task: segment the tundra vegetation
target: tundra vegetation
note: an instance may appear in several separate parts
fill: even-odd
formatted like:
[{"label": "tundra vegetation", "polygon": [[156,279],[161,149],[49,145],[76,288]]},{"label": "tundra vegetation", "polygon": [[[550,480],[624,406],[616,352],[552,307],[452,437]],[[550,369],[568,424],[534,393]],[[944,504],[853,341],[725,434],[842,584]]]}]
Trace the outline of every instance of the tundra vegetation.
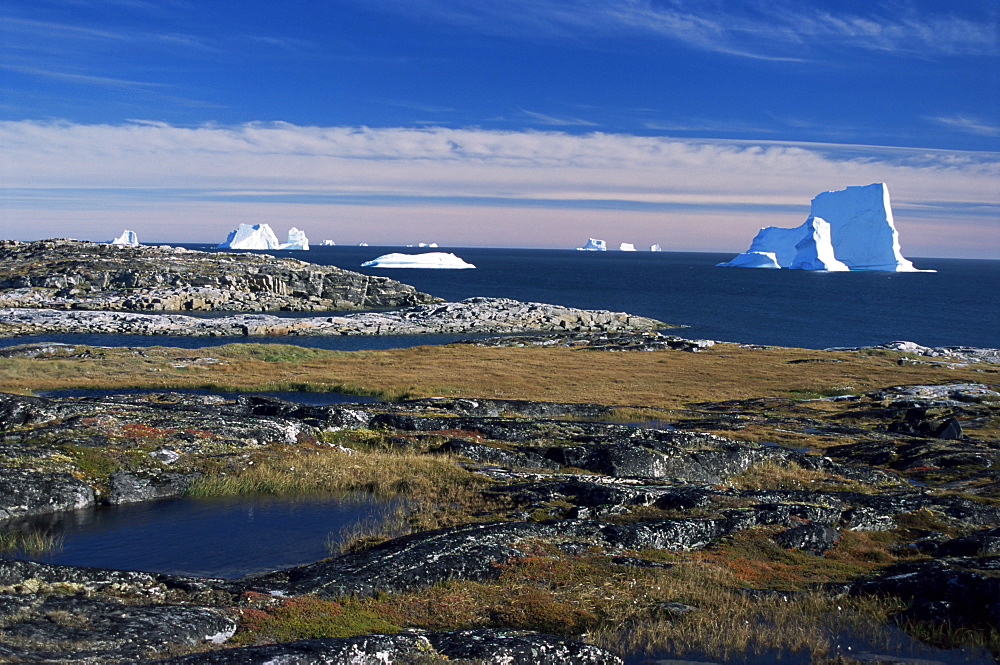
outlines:
[{"label": "tundra vegetation", "polygon": [[[368,493],[397,500],[390,514],[345,534],[330,534],[331,556],[363,552],[401,536],[461,525],[518,520],[542,523],[590,515],[606,526],[639,525],[673,519],[713,519],[761,504],[756,491],[885,497],[916,482],[939,505],[1000,507],[1000,483],[988,460],[1000,448],[1000,417],[993,397],[926,415],[928,420],[954,418],[962,427],[958,439],[933,439],[915,432],[919,423],[879,392],[894,386],[972,383],[1000,389],[1000,366],[933,362],[890,351],[830,352],[721,344],[698,353],[591,351],[567,348],[485,348],[453,344],[384,351],[336,352],[276,344],[239,344],[198,349],[61,346],[0,358],[0,391],[22,395],[63,388],[163,389],[204,388],[227,391],[300,390],[374,396],[387,400],[439,397],[601,405],[536,422],[529,441],[504,438],[455,419],[453,428],[441,414],[413,411],[414,426],[315,427],[290,441],[236,447],[214,432],[156,423],[101,424],[104,446],[58,443],[58,453],[45,459],[7,460],[8,465],[65,470],[106,493],[112,474],[166,469],[150,453],[196,439],[201,448],[170,467],[198,475],[184,491],[199,495],[254,493]],[[994,622],[948,623],[914,613],[906,596],[845,592],[850,585],[901,564],[932,560],[927,542],[961,538],[998,524],[971,524],[942,509],[923,507],[905,511],[880,529],[841,529],[829,547],[788,547],[778,536],[788,525],[758,524],[711,539],[707,547],[651,547],[611,551],[565,538],[527,538],[512,544],[518,552],[481,579],[457,577],[407,589],[335,596],[309,594],[280,597],[249,590],[221,603],[239,622],[230,646],[419,629],[516,628],[577,637],[619,653],[661,652],[723,658],[750,651],[808,653],[814,662],[853,662],[840,645],[846,635],[890,650],[899,630],[938,647],[976,647],[1000,656],[1000,630]],[[784,446],[803,457],[763,455],[737,473],[697,485],[703,499],[695,505],[626,502],[616,511],[584,510],[564,493],[532,494],[531,483],[553,479],[573,485],[604,473],[588,461],[530,467],[503,463],[510,475],[483,472],[490,465],[467,451],[526,460],[535,452],[592,446],[591,425],[621,423],[717,435],[760,452]],[[954,464],[920,463],[959,441]],[[643,487],[668,486],[667,475],[644,479]],[[496,414],[515,423],[531,419],[513,410]],[[858,463],[872,470],[877,482],[850,471]],[[3,536],[0,546],[17,550],[32,547]],[[524,483],[521,493],[508,491],[512,482]],[[806,463],[827,456],[831,463]],[[52,444],[39,432],[39,445]]]}]

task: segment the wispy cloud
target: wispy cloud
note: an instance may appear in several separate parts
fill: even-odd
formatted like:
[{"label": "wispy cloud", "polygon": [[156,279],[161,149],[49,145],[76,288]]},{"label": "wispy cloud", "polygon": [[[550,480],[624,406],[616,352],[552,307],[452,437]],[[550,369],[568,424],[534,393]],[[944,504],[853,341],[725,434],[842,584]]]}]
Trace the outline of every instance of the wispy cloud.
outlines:
[{"label": "wispy cloud", "polygon": [[94,85],[121,87],[147,87],[151,88],[166,87],[165,84],[103,76],[70,72],[34,67],[11,65],[0,63],[0,69],[65,81],[75,83]]},{"label": "wispy cloud", "polygon": [[1000,127],[982,122],[981,120],[962,115],[955,115],[953,116],[940,116],[928,118],[932,122],[952,128],[960,131],[966,133],[989,137],[1000,137]]},{"label": "wispy cloud", "polygon": [[997,54],[997,8],[983,7],[978,15],[964,17],[953,4],[936,11],[918,11],[914,2],[870,3],[861,11],[832,12],[824,3],[786,0],[760,0],[738,3],[707,0],[512,0],[499,4],[474,0],[412,0],[404,4],[387,0],[365,0],[367,5],[377,5],[385,11],[407,13],[416,18],[454,23],[481,32],[531,39],[547,38],[580,40],[628,35],[664,38],[699,49],[745,57],[776,60],[804,60],[832,50],[901,52],[911,54]]},{"label": "wispy cloud", "polygon": [[716,120],[704,118],[680,118],[675,121],[648,121],[642,124],[645,128],[656,131],[669,132],[695,133],[700,132],[744,134],[742,135],[773,134],[779,130],[774,127],[765,127],[761,125],[751,124],[738,120]]},{"label": "wispy cloud", "polygon": [[994,183],[1000,175],[1000,154],[990,153],[783,142],[683,139],[598,133],[575,135],[550,131],[503,132],[474,129],[325,127],[270,123],[184,128],[142,119],[122,126],[32,122],[0,122],[0,149],[7,163],[19,165],[3,175],[6,187],[121,187],[261,190],[284,189],[338,193],[364,192],[411,196],[469,196],[523,199],[743,202],[787,203],[800,200],[813,189],[886,180],[916,203],[933,193],[934,199],[997,204]]},{"label": "wispy cloud", "polygon": [[532,123],[537,124],[551,126],[597,126],[598,123],[582,119],[576,118],[558,117],[538,112],[522,109],[521,113],[529,119]]},{"label": "wispy cloud", "polygon": [[111,236],[110,225],[153,230],[143,236],[156,241],[217,241],[240,220],[296,225],[315,235],[389,243],[399,241],[404,230],[454,244],[568,246],[598,232],[615,238],[627,227],[629,241],[658,242],[669,236],[677,249],[741,249],[760,225],[794,226],[806,218],[809,200],[819,191],[882,181],[890,184],[899,224],[918,219],[926,230],[926,255],[969,254],[963,249],[949,250],[954,226],[977,229],[986,252],[996,238],[1000,201],[995,185],[1000,177],[1000,154],[832,144],[665,138],[603,133],[571,134],[555,131],[490,131],[477,129],[328,127],[270,123],[185,127],[140,120],[121,125],[86,125],[63,122],[0,122],[0,198],[0,237]]}]

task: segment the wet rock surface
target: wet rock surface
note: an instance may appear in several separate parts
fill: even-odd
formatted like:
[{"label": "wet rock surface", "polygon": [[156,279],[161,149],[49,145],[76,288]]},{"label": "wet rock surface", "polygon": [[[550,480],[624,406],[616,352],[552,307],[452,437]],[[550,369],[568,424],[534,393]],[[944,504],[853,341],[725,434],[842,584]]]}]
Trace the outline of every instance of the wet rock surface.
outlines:
[{"label": "wet rock surface", "polygon": [[[963,419],[996,417],[994,396],[968,384],[928,391],[901,387],[855,397],[836,412],[812,413],[807,403],[762,410],[747,401],[695,406],[683,413],[663,413],[657,427],[610,422],[615,412],[607,406],[506,400],[438,398],[389,403],[307,406],[264,397],[221,398],[160,394],[71,399],[0,395],[0,520],[103,503],[119,503],[182,494],[193,476],[206,470],[236,472],[248,465],[250,451],[326,446],[324,434],[357,430],[381,432],[387,442],[431,455],[453,454],[463,466],[493,481],[484,492],[506,511],[467,524],[417,532],[299,567],[228,580],[82,568],[0,559],[0,655],[28,661],[121,662],[158,658],[177,663],[296,662],[378,662],[384,653],[401,662],[432,654],[479,662],[619,662],[616,655],[572,640],[499,628],[316,640],[232,649],[223,644],[235,627],[234,608],[242,594],[366,598],[423,589],[452,580],[488,581],[525,556],[527,544],[545,544],[569,555],[604,556],[611,564],[639,568],[669,567],[648,553],[701,550],[760,528],[779,548],[824,557],[850,532],[887,531],[925,515],[948,527],[949,534],[923,531],[910,548],[922,557],[845,586],[853,594],[894,596],[907,600],[906,618],[967,623],[1000,622],[998,561],[1000,504],[912,483],[911,464],[962,458],[961,469],[982,480],[992,471],[997,441],[969,438],[973,423],[958,440],[898,433],[888,426],[909,409],[943,401]],[[723,432],[734,413],[817,430],[842,443],[815,452],[695,431],[690,422],[713,423]],[[800,475],[791,487],[746,486],[741,479],[761,468],[773,475],[788,469]]]},{"label": "wet rock surface", "polygon": [[257,311],[283,310],[304,311],[402,307],[440,300],[394,280],[265,254],[194,251],[170,246],[123,246],[63,239],[28,242],[0,240],[0,306],[12,307],[103,310],[172,311]]}]

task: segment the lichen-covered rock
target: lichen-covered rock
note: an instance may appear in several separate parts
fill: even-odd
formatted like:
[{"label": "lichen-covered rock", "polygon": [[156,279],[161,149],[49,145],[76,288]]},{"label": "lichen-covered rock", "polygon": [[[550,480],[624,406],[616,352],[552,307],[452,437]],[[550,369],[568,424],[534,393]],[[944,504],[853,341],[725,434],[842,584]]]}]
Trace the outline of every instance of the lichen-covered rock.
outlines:
[{"label": "lichen-covered rock", "polygon": [[86,484],[68,473],[49,473],[10,469],[0,469],[0,521],[16,518],[36,516],[61,511],[80,509],[93,506],[95,502],[94,491]]},{"label": "lichen-covered rock", "polygon": [[180,496],[184,494],[197,474],[166,473],[162,472],[131,472],[121,471],[108,475],[109,491],[105,501],[112,505],[142,502],[157,499]]},{"label": "lichen-covered rock", "polygon": [[[382,443],[415,452],[460,454],[462,467],[497,480],[482,492],[497,509],[487,521],[415,533],[307,565],[229,580],[59,566],[0,558],[0,612],[14,632],[0,631],[0,659],[124,661],[207,647],[192,642],[214,619],[193,610],[241,606],[247,592],[328,597],[417,591],[453,579],[485,581],[544,556],[594,557],[611,566],[666,567],[643,550],[690,550],[711,546],[738,533],[824,556],[846,530],[905,529],[907,549],[938,557],[935,562],[913,562],[851,588],[856,593],[894,594],[913,601],[912,618],[966,622],[997,621],[997,546],[1000,506],[901,483],[895,474],[847,459],[862,448],[826,456],[672,428],[613,424],[609,407],[521,401],[453,398],[310,407],[256,395],[236,398],[165,395],[71,399],[0,396],[0,484],[16,475],[22,488],[38,480],[34,502],[54,511],[70,501],[43,506],[69,478],[86,488],[88,481],[110,502],[142,500],[180,493],[196,468],[239,469],[262,447],[277,451],[302,446],[311,451],[324,444],[323,432],[355,428],[380,431]],[[167,661],[196,663],[265,662],[402,662],[423,656],[487,662],[617,662],[616,657],[575,642],[514,631],[484,630],[441,633],[414,632],[208,651]],[[993,454],[994,445],[971,440],[890,439],[853,424],[836,432],[919,458],[945,449],[950,454]],[[740,489],[733,476],[764,462],[832,474],[813,486],[794,477],[785,489]],[[178,624],[125,647],[119,637],[152,621],[154,616]],[[29,503],[12,485],[0,497],[0,507],[9,512]],[[99,464],[75,466],[74,460],[123,461],[124,467],[109,473]],[[922,518],[948,525],[940,531],[921,531],[908,525]],[[100,622],[120,607],[126,633]],[[95,634],[75,633],[92,611]],[[746,403],[727,405],[746,414]],[[890,418],[899,413],[881,403]],[[40,620],[55,616],[55,628]]]},{"label": "lichen-covered rock", "polygon": [[243,314],[208,318],[169,313],[159,314],[111,310],[93,311],[16,308],[0,309],[0,335],[7,336],[48,333],[169,335],[184,336],[249,336],[272,335],[298,336],[472,334],[563,330],[567,328],[582,331],[650,330],[664,326],[660,321],[617,312],[578,309],[498,298],[470,298],[463,301],[438,305],[418,305],[397,311],[384,311],[305,317],[286,317],[267,314]]},{"label": "lichen-covered rock", "polygon": [[989,555],[1000,556],[1000,527],[978,531],[969,535],[948,540],[937,546],[934,550],[934,555],[941,557],[985,556]]},{"label": "lichen-covered rock", "polygon": [[[0,594],[0,621],[3,625],[4,641],[0,653],[13,662],[134,662],[143,657],[150,657],[177,646],[196,647],[209,640],[224,641],[236,631],[235,620],[214,609],[168,604],[128,604],[64,594]],[[41,650],[36,645],[45,645]]]},{"label": "lichen-covered rock", "polygon": [[577,665],[618,665],[623,662],[621,658],[598,647],[573,640],[538,633],[491,630],[475,630],[447,631],[428,633],[428,637],[437,651],[451,660],[470,660],[487,665],[534,665],[540,663],[563,663]]},{"label": "lichen-covered rock", "polygon": [[153,662],[164,665],[260,665],[278,663],[285,665],[341,664],[376,665],[446,661],[451,662],[473,662],[483,665],[535,665],[542,663],[573,665],[618,665],[623,662],[620,657],[598,647],[551,635],[521,631],[477,629],[473,630],[432,632],[410,631],[392,635],[371,635],[343,638],[317,639],[216,651],[177,657]]},{"label": "lichen-covered rock", "polygon": [[876,578],[859,583],[854,589],[854,593],[894,595],[913,601],[904,618],[965,625],[995,627],[1000,624],[1000,556],[982,557],[951,557],[903,563],[891,567]]},{"label": "lichen-covered rock", "polygon": [[815,523],[811,523],[795,527],[776,534],[772,538],[776,543],[788,549],[797,549],[822,553],[832,548],[840,539],[840,535],[836,529],[826,525]]},{"label": "lichen-covered rock", "polygon": [[172,247],[122,246],[62,239],[29,242],[0,241],[0,306],[11,307],[157,311],[214,310],[239,311],[294,310],[337,310],[410,306],[439,300],[404,284],[384,277],[370,276],[330,266],[321,266],[294,259],[246,253],[202,252]]},{"label": "lichen-covered rock", "polygon": [[480,444],[458,439],[451,439],[440,446],[438,452],[453,454],[462,456],[477,462],[503,466],[509,468],[556,469],[561,468],[558,463],[538,455],[507,450],[497,447]]}]

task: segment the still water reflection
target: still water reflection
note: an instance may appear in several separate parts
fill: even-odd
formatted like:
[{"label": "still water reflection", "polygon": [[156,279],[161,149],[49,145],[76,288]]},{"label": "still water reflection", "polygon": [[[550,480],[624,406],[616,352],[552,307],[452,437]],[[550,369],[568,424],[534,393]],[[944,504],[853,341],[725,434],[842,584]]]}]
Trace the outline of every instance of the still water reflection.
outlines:
[{"label": "still water reflection", "polygon": [[329,556],[326,546],[329,537],[335,539],[347,528],[363,521],[376,520],[391,508],[389,503],[368,497],[337,499],[329,497],[239,497],[183,498],[63,513],[30,525],[63,537],[62,548],[49,554],[18,557],[51,563],[188,575],[234,578],[248,574],[309,563]]}]

